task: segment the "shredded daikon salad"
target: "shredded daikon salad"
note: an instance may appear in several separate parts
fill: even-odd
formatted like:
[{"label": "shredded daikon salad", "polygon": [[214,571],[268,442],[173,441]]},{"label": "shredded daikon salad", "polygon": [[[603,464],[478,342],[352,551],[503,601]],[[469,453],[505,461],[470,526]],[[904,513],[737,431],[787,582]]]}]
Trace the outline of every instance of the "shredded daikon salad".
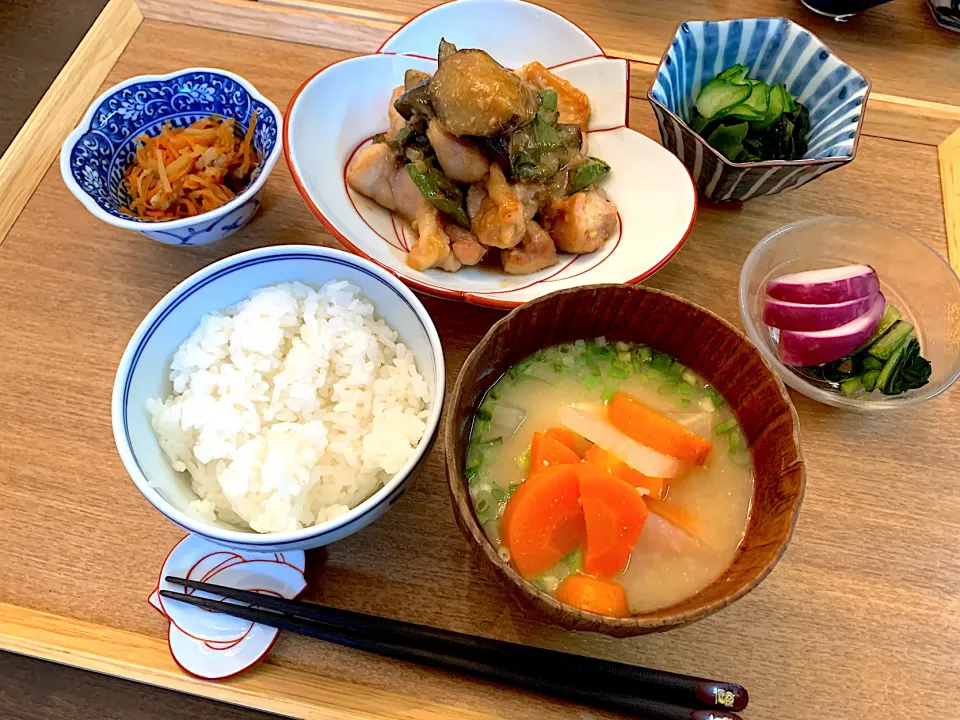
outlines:
[{"label": "shredded daikon salad", "polygon": [[174,128],[167,122],[158,136],[139,136],[135,161],[126,172],[125,184],[131,200],[124,212],[142,219],[159,221],[190,217],[218,208],[231,200],[247,186],[261,159],[251,144],[257,121],[257,112],[253,113],[249,128],[243,137],[236,133],[236,120],[213,115],[197,121],[184,128]]}]

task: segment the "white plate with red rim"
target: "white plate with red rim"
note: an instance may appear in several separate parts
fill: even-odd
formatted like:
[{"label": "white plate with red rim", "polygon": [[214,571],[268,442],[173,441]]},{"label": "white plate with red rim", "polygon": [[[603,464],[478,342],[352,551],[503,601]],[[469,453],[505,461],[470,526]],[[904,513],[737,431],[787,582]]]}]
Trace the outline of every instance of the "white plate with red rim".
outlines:
[{"label": "white plate with red rim", "polygon": [[305,590],[305,556],[302,550],[287,551],[282,553],[255,553],[224,548],[195,535],[187,535],[172,549],[161,568],[157,586],[147,600],[169,623],[168,640],[171,656],[185,672],[204,679],[219,680],[235,676],[256,664],[268,654],[276,641],[279,631],[275,628],[207,610],[161,597],[158,591],[165,589],[217,600],[221,597],[171,584],[164,579],[171,576],[264,593],[293,600]]},{"label": "white plate with red rim", "polygon": [[[491,307],[510,308],[559,289],[599,283],[636,283],[654,274],[678,252],[693,226],[697,205],[696,189],[688,171],[676,157],[653,140],[629,128],[629,65],[626,60],[609,57],[583,30],[554,12],[519,0],[457,0],[429,10],[402,26],[375,54],[340,61],[323,68],[305,82],[291,100],[284,121],[284,150],[291,174],[306,203],[323,224],[344,246],[395,274],[412,288],[433,295]],[[414,235],[404,221],[346,186],[345,168],[355,152],[388,127],[387,106],[393,89],[403,83],[404,72],[411,67],[432,73],[436,68],[436,50],[441,36],[461,48],[483,48],[505,67],[517,68],[536,59],[589,95],[593,110],[588,131],[588,154],[607,160],[612,169],[602,186],[619,211],[619,224],[602,249],[589,255],[561,255],[558,264],[532,275],[511,276],[490,269],[464,268],[453,274],[434,268],[421,273],[406,265],[405,259]]]}]

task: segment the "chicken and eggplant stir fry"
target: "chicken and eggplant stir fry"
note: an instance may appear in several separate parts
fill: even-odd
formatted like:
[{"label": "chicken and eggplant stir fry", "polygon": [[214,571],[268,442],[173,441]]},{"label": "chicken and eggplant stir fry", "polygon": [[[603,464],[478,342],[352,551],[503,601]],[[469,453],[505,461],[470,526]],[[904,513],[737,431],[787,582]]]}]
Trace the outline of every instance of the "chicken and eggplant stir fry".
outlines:
[{"label": "chicken and eggplant stir fry", "polygon": [[558,253],[583,254],[599,250],[617,226],[617,210],[599,185],[611,168],[604,161],[587,155],[587,128],[590,117],[590,102],[585,94],[535,61],[513,73],[481,49],[462,50],[441,39],[437,72],[433,76],[411,68],[389,101],[390,128],[357,153],[346,172],[349,187],[409,221],[417,236],[406,262],[416,270],[437,268],[451,272],[483,263],[499,266],[508,274],[531,274],[558,263]]}]

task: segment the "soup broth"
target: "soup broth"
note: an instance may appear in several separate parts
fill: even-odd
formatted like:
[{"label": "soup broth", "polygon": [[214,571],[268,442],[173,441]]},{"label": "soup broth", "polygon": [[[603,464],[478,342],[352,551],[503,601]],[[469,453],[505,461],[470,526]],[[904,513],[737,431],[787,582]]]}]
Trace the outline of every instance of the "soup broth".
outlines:
[{"label": "soup broth", "polygon": [[[637,345],[607,342],[601,338],[552,347],[537,353],[510,369],[489,391],[474,418],[466,470],[474,509],[488,537],[499,549],[502,559],[511,560],[510,549],[503,544],[503,515],[511,497],[529,477],[531,445],[534,433],[561,427],[566,408],[594,408],[600,418],[616,393],[623,393],[714,445],[702,466],[682,462],[679,476],[664,482],[666,495],[661,499],[643,496],[649,512],[624,570],[609,578],[623,587],[630,613],[642,613],[670,605],[695,594],[721,575],[731,561],[744,534],[749,515],[753,489],[752,466],[744,438],[728,405],[701,377],[668,356]],[[578,547],[544,573],[529,579],[542,590],[554,595],[565,577],[583,571],[583,547]]]}]

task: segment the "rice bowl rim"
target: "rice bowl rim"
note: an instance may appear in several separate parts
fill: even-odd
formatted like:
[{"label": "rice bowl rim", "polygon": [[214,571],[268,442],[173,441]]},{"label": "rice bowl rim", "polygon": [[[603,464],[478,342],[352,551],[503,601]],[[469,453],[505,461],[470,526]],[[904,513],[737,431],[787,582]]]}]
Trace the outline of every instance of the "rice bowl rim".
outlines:
[{"label": "rice bowl rim", "polygon": [[[272,548],[286,544],[294,545],[336,531],[361,519],[386,501],[393,501],[398,488],[421,462],[438,432],[445,396],[445,367],[441,343],[435,326],[427,310],[413,292],[392,275],[365,259],[340,250],[310,245],[283,245],[244,251],[208,265],[179,283],[156,304],[140,323],[125,348],[119,364],[112,391],[111,416],[115,442],[124,468],[142,494],[160,513],[179,526],[205,538],[223,543],[245,546],[267,545]],[[136,366],[152,335],[178,305],[199,289],[229,276],[232,272],[261,263],[290,259],[317,261],[353,267],[394,291],[413,311],[428,336],[434,362],[433,405],[425,422],[426,428],[414,453],[405,465],[372,495],[347,512],[329,521],[293,531],[265,533],[239,531],[221,528],[192,517],[173,506],[151,485],[132,448],[127,419],[127,406]],[[224,310],[218,307],[206,310],[204,314]]]}]

